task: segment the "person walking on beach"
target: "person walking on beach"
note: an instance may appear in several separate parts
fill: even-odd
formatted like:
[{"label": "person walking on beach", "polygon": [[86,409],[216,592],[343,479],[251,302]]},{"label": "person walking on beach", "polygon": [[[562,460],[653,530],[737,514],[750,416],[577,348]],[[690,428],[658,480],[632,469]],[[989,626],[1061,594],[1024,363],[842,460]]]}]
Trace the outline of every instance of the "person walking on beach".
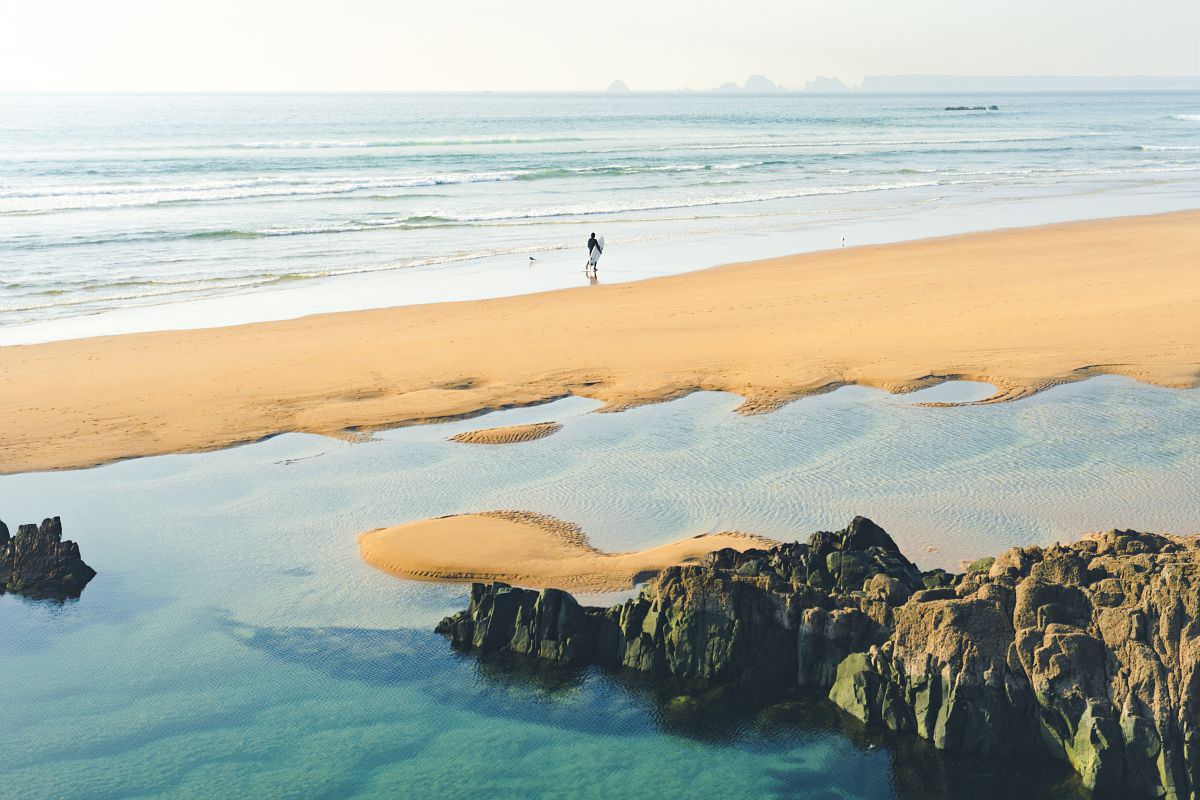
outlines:
[{"label": "person walking on beach", "polygon": [[589,270],[594,274],[598,271],[598,260],[603,250],[601,242],[597,239],[596,234],[592,232],[587,242],[587,249],[589,257],[585,270],[586,274]]}]

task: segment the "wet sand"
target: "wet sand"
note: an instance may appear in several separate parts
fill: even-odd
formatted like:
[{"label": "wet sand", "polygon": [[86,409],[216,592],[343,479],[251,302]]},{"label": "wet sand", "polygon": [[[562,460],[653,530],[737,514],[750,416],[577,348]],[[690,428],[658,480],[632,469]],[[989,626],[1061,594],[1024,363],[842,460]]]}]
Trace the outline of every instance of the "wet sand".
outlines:
[{"label": "wet sand", "polygon": [[502,511],[434,518],[360,534],[359,538],[360,555],[369,565],[403,578],[450,582],[499,581],[531,588],[561,588],[576,591],[605,591],[627,589],[669,566],[699,561],[704,554],[727,547],[741,550],[770,547],[778,542],[766,538],[731,532],[695,536],[645,550],[628,553],[606,553],[593,548],[578,527],[554,518],[529,512]]}]

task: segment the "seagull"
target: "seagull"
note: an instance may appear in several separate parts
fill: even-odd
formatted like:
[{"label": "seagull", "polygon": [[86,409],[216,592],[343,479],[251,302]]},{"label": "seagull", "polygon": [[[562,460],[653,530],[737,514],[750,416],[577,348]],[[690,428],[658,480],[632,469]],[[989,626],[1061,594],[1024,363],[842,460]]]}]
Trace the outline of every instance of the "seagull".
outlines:
[{"label": "seagull", "polygon": [[527,257],[529,258],[529,262],[532,264],[536,259],[535,257],[531,255],[531,256]]}]

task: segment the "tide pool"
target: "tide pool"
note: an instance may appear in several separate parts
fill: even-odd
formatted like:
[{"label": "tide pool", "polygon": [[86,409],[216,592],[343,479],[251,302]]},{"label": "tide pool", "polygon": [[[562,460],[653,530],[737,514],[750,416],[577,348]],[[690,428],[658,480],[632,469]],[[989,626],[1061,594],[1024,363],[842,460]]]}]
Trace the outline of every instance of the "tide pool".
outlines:
[{"label": "tide pool", "polygon": [[[920,743],[867,734],[811,697],[770,704],[738,694],[700,714],[681,711],[637,681],[591,672],[563,675],[480,664],[452,652],[431,626],[466,603],[466,587],[401,581],[368,568],[358,560],[354,535],[364,530],[431,516],[499,508],[532,510],[580,523],[595,545],[609,550],[643,548],[700,532],[736,529],[788,539],[842,526],[856,513],[875,518],[921,567],[955,567],[962,560],[1114,527],[1192,533],[1200,529],[1200,390],[1165,390],[1109,376],[1057,388],[1015,403],[951,408],[921,407],[914,402],[987,396],[989,387],[955,384],[901,397],[852,386],[751,418],[732,413],[740,399],[711,392],[616,414],[592,414],[598,404],[580,397],[449,424],[391,430],[357,443],[293,433],[227,451],[140,459],[87,470],[0,476],[0,515],[11,526],[56,514],[98,574],[79,601],[58,605],[0,596],[0,706],[5,712],[5,746],[0,748],[0,796],[74,798],[301,798],[448,797],[483,792],[496,797],[683,797],[707,794],[751,798],[1072,797],[1079,789],[1061,773],[942,758]],[[562,421],[563,430],[545,439],[494,448],[446,441],[463,430],[548,420]]]}]

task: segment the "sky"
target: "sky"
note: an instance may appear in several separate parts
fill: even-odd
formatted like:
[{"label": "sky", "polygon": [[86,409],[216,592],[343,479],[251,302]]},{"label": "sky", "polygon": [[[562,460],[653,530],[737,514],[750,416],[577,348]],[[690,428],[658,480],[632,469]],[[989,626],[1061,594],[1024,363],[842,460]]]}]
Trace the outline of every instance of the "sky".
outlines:
[{"label": "sky", "polygon": [[549,0],[155,0],[0,0],[0,91],[386,91],[602,89],[617,78],[635,89],[709,88],[758,73],[796,89],[816,75],[836,76],[853,85],[869,74],[1046,75],[1200,75],[1200,0],[889,0],[609,0],[586,4]]}]

